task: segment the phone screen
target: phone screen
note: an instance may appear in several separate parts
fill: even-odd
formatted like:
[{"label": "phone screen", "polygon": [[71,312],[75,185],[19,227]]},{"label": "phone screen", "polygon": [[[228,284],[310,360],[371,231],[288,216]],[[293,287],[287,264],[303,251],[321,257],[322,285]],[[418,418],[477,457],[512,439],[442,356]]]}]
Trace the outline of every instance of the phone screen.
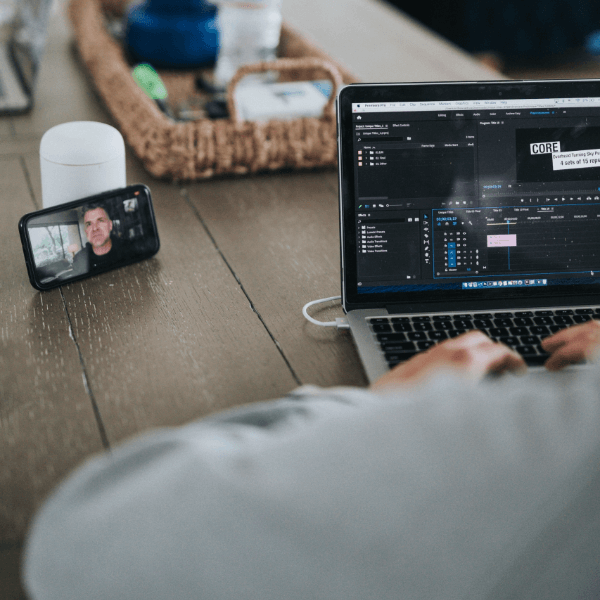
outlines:
[{"label": "phone screen", "polygon": [[149,188],[142,185],[136,185],[28,214],[21,219],[19,228],[30,280],[35,289],[46,290],[76,280],[91,276],[153,256],[159,250],[159,241]]}]

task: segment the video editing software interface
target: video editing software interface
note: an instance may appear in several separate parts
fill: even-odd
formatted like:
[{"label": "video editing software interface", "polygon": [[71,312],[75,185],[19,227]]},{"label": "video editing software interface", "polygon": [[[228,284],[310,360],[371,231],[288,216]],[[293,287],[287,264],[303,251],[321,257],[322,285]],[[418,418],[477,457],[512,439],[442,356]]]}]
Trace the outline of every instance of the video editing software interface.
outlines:
[{"label": "video editing software interface", "polygon": [[358,293],[372,293],[448,289],[519,288],[600,282],[600,98],[553,98],[530,100],[476,100],[437,102],[352,103],[357,243]]}]

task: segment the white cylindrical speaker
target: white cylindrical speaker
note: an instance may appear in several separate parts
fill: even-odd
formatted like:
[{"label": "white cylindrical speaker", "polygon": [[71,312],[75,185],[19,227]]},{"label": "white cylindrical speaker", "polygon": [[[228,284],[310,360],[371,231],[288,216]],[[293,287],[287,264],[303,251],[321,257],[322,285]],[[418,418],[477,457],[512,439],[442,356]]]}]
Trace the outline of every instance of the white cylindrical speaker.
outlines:
[{"label": "white cylindrical speaker", "polygon": [[110,190],[126,187],[125,147],[123,138],[119,131],[111,126],[103,123],[87,121],[62,123],[47,131],[42,138],[40,146],[40,156],[43,206],[46,208]]}]

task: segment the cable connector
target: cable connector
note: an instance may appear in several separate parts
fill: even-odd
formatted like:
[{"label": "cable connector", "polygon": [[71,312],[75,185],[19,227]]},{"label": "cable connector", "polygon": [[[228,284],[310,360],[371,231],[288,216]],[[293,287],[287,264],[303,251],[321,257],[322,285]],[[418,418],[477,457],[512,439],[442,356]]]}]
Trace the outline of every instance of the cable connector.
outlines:
[{"label": "cable connector", "polygon": [[349,329],[350,327],[348,322],[346,318],[336,318],[336,325],[338,329]]},{"label": "cable connector", "polygon": [[349,329],[349,325],[346,318],[338,318],[334,321],[326,322],[322,322],[315,319],[308,315],[307,309],[311,306],[317,304],[335,300],[340,300],[342,296],[335,296],[333,297],[325,298],[309,302],[303,307],[302,312],[305,318],[310,322],[316,325],[324,327],[335,327],[339,329]]}]

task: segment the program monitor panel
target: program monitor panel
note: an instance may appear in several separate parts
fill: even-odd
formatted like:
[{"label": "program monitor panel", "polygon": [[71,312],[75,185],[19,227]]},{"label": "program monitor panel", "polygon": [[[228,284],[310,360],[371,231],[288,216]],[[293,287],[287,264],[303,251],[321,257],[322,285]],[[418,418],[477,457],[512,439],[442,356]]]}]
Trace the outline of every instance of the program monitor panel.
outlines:
[{"label": "program monitor panel", "polygon": [[537,98],[479,98],[351,103],[351,143],[346,143],[344,160],[352,161],[352,192],[353,210],[352,243],[355,259],[356,295],[365,295],[454,290],[461,291],[569,286],[600,282],[600,86],[595,86],[598,96],[561,96]]}]

